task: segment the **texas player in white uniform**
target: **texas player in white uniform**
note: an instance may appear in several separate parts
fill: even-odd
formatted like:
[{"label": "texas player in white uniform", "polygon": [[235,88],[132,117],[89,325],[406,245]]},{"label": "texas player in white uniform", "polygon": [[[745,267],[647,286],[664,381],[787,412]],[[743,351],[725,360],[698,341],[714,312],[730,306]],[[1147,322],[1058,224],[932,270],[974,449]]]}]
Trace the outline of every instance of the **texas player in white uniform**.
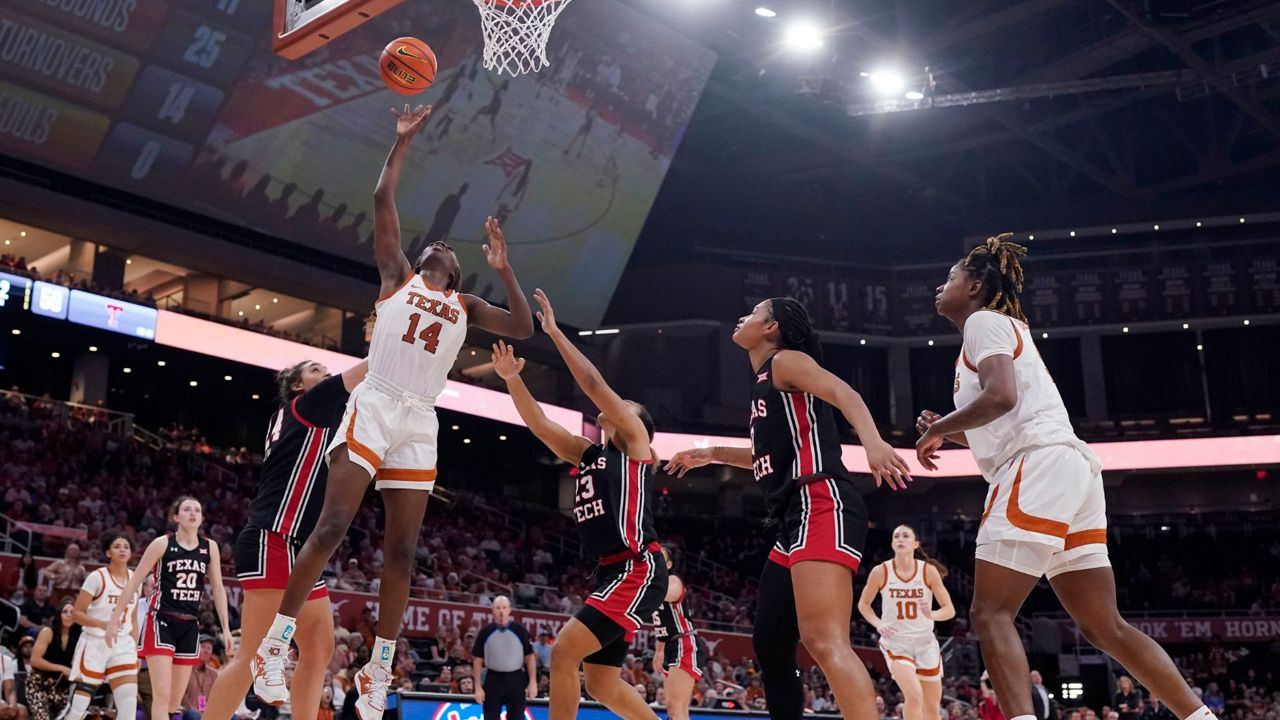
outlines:
[{"label": "texas player in white uniform", "polygon": [[963,346],[955,365],[954,394],[956,410],[944,417],[926,410],[918,418],[917,457],[926,468],[935,470],[936,451],[946,439],[969,447],[989,487],[978,534],[971,619],[1004,714],[1011,720],[1032,720],[1028,661],[1013,620],[1030,592],[1044,575],[1065,608],[1092,644],[1118,661],[1171,710],[1186,720],[1208,720],[1215,717],[1191,690],[1163,648],[1123,620],[1117,610],[1114,577],[1107,554],[1105,502],[1100,461],[1074,433],[1065,406],[1037,350],[1021,307],[1026,249],[1009,241],[1009,234],[990,238],[951,268],[945,283],[938,288],[936,303],[939,314],[951,321],[963,334]]},{"label": "texas player in white uniform", "polygon": [[[879,646],[894,679],[904,696],[904,720],[939,720],[941,707],[943,671],[939,644],[934,634],[934,621],[945,621],[954,617],[955,609],[943,580],[947,571],[925,554],[914,529],[907,525],[900,525],[893,531],[892,542],[895,557],[872,568],[858,604],[859,613],[880,633]],[[878,593],[881,600],[881,612],[877,617],[872,608],[872,602]],[[933,604],[935,598],[939,601],[936,610]]]},{"label": "texas player in white uniform", "polygon": [[132,574],[128,567],[132,554],[131,541],[119,531],[109,531],[102,537],[102,546],[109,564],[92,571],[86,578],[75,602],[73,618],[83,629],[74,654],[69,679],[74,688],[71,700],[64,708],[58,720],[81,720],[86,714],[91,700],[104,680],[111,686],[119,718],[132,718],[136,714],[138,659],[138,630],[133,600],[126,608],[114,643],[108,645],[105,638],[106,628]]},{"label": "texas player in white uniform", "polygon": [[470,326],[513,338],[528,338],[534,331],[529,305],[507,260],[506,242],[498,223],[491,217],[485,223],[489,241],[483,248],[488,264],[502,280],[512,310],[492,306],[481,298],[459,292],[462,273],[455,253],[442,239],[429,243],[412,267],[403,251],[395,196],[406,154],[414,137],[425,127],[431,108],[420,106],[411,112],[407,105],[403,112],[395,111],[397,137],[385,164],[375,192],[375,257],[381,278],[381,294],[375,305],[377,316],[368,358],[368,375],[349,397],[344,417],[328,450],[329,473],[324,502],[315,528],[297,556],[275,620],[252,660],[255,693],[265,702],[279,706],[287,699],[284,668],[297,617],[327,562],[342,541],[371,481],[383,495],[385,522],[377,634],[370,661],[353,678],[360,695],[355,708],[362,720],[382,720],[395,646],[409,594],[409,585],[424,513],[436,476],[438,422],[434,408]]}]

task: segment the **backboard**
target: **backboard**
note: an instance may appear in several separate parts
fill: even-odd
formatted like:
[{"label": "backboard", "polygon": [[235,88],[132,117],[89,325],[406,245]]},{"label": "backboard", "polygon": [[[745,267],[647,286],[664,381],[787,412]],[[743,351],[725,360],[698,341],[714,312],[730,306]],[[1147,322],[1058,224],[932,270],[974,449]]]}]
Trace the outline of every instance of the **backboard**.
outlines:
[{"label": "backboard", "polygon": [[297,59],[368,20],[400,4],[404,0],[275,0],[275,8],[273,32],[273,51],[288,59]]}]

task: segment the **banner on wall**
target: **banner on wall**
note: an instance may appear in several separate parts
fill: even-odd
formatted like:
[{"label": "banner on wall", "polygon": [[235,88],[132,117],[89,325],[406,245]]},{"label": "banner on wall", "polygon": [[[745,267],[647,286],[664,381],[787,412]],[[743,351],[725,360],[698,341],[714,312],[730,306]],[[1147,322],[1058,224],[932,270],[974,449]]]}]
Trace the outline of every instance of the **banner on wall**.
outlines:
[{"label": "banner on wall", "polygon": [[[1280,640],[1280,616],[1229,616],[1213,618],[1181,618],[1175,617],[1127,618],[1128,622],[1139,630],[1158,642],[1166,643],[1197,642],[1216,640],[1231,642],[1270,642]],[[1060,623],[1065,641],[1073,642],[1082,637],[1076,625],[1071,620],[1062,620]]]}]

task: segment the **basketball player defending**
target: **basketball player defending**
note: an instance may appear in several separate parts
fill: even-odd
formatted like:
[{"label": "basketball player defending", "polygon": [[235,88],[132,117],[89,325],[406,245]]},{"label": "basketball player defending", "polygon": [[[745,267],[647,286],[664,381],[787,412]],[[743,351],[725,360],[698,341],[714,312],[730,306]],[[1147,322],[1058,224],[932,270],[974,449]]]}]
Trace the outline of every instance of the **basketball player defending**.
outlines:
[{"label": "basketball player defending", "polygon": [[1115,582],[1107,551],[1105,502],[1100,461],[1073,432],[1063,401],[1037,350],[1021,308],[1024,248],[1008,241],[1008,234],[990,238],[951,268],[945,283],[937,288],[936,309],[963,333],[962,352],[956,363],[954,386],[955,411],[943,417],[926,410],[918,418],[917,457],[932,471],[937,450],[946,439],[969,447],[990,486],[977,539],[974,590],[970,616],[1003,713],[1011,720],[1033,720],[1028,663],[1014,620],[1027,597],[1043,575],[1089,642],[1118,661],[1181,719],[1214,720],[1215,716],[1190,689],[1168,655],[1155,642],[1123,620],[1117,610]]},{"label": "basketball player defending", "polygon": [[849,644],[849,627],[855,602],[854,585],[868,528],[867,508],[843,463],[834,412],[838,410],[858,434],[877,485],[887,481],[892,488],[906,487],[910,468],[881,437],[863,399],[848,384],[820,366],[821,341],[804,306],[793,298],[780,297],[762,301],[740,320],[731,339],[748,353],[751,364],[750,448],[702,448],[677,452],[665,468],[682,476],[690,469],[717,462],[752,469],[765,494],[767,508],[778,532],[762,573],[753,639],[771,717],[775,720],[799,720],[804,714],[805,692],[796,664],[797,644],[802,641],[829,680],[845,718],[877,720],[874,687],[867,670]]},{"label": "basketball player defending", "polygon": [[384,567],[380,590],[377,635],[370,661],[353,678],[359,694],[355,709],[362,720],[382,720],[396,641],[399,634],[425,508],[436,478],[438,421],[433,407],[461,348],[469,325],[508,337],[528,338],[534,330],[529,306],[508,263],[505,238],[492,217],[485,223],[490,242],[483,247],[488,263],[501,277],[512,308],[510,312],[458,291],[462,275],[457,256],[443,241],[428,245],[412,267],[403,253],[395,195],[405,158],[413,138],[425,127],[431,109],[420,106],[411,113],[406,105],[404,112],[395,112],[397,137],[375,190],[375,256],[382,282],[368,362],[368,375],[349,397],[343,418],[328,449],[329,475],[323,505],[312,533],[297,556],[277,614],[251,663],[255,693],[265,702],[278,706],[286,700],[285,663],[300,613],[328,561],[343,540],[371,480],[383,496],[386,524],[383,543]]},{"label": "basketball player defending", "polygon": [[[277,374],[278,396],[282,405],[269,420],[258,490],[250,505],[248,521],[237,537],[233,552],[237,575],[242,587],[240,644],[255,649],[266,635],[292,571],[293,560],[314,527],[324,498],[328,468],[322,456],[341,420],[349,395],[367,374],[367,361],[359,362],[339,375],[330,375],[327,368],[317,361],[302,361]],[[298,615],[299,632],[294,637],[299,650],[292,688],[292,720],[315,720],[320,709],[324,675],[334,650],[334,618],[326,584],[319,580]],[[249,653],[239,653],[221,668],[210,692],[201,720],[230,720],[252,685]]]},{"label": "basketball player defending", "polygon": [[73,620],[84,628],[75,650],[69,677],[74,692],[57,720],[84,720],[91,701],[104,681],[109,684],[115,701],[117,718],[134,718],[136,713],[137,697],[138,652],[135,603],[131,602],[123,609],[124,621],[118,626],[118,636],[110,647],[105,640],[106,629],[131,575],[128,564],[132,556],[132,543],[122,532],[113,530],[105,533],[101,541],[108,564],[87,575],[75,602]]},{"label": "basketball player defending", "polygon": [[[945,621],[955,617],[955,608],[942,580],[948,571],[924,553],[914,528],[901,524],[893,531],[892,542],[894,557],[871,570],[858,604],[860,615],[881,634],[879,646],[893,677],[904,697],[903,720],[939,720],[943,686],[941,651],[933,630],[935,621]],[[876,594],[881,596],[881,615],[875,616],[871,604]],[[932,603],[936,596],[940,606],[935,610]]]},{"label": "basketball player defending", "polygon": [[551,657],[550,720],[575,720],[581,694],[578,667],[582,668],[588,694],[625,720],[657,720],[644,698],[620,677],[620,669],[637,630],[651,619],[667,593],[667,567],[653,530],[651,481],[647,472],[654,459],[650,446],[655,426],[643,405],[622,399],[556,325],[551,305],[541,289],[534,296],[542,309],[538,316],[584,393],[600,410],[598,421],[603,436],[599,446],[549,420],[520,378],[524,363],[503,341],[493,346],[494,371],[503,379],[522,419],[538,439],[561,459],[577,466],[574,514],[584,555],[598,559],[592,578],[594,587],[584,606],[562,628],[556,638]]}]

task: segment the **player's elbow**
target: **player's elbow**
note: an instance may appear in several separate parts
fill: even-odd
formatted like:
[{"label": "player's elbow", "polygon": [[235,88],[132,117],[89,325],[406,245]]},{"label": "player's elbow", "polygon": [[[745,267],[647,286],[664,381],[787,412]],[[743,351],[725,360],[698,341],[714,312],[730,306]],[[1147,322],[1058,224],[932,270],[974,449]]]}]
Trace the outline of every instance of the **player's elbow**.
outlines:
[{"label": "player's elbow", "polygon": [[1017,393],[1015,388],[1011,387],[994,387],[989,394],[988,402],[992,410],[998,413],[997,416],[1005,414],[1013,410],[1017,402]]}]

